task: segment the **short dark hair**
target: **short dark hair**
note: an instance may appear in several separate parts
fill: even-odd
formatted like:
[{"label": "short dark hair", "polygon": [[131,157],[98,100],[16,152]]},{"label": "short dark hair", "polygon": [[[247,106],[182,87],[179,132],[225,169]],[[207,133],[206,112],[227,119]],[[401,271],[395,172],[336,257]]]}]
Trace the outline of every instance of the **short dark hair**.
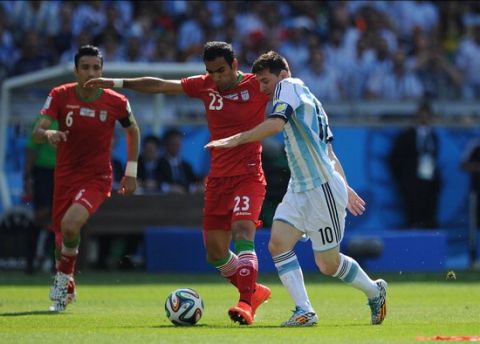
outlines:
[{"label": "short dark hair", "polygon": [[143,146],[144,146],[148,143],[152,143],[156,146],[159,147],[161,146],[161,142],[159,138],[157,136],[153,135],[148,135],[143,138]]},{"label": "short dark hair", "polygon": [[219,57],[223,57],[227,63],[231,66],[235,57],[235,55],[231,44],[225,42],[217,41],[210,41],[205,44],[204,47],[203,57],[203,61],[212,61]]},{"label": "short dark hair", "polygon": [[183,137],[183,135],[181,131],[176,128],[168,128],[163,135],[162,140],[164,144],[168,142],[172,137],[174,137],[178,136]]},{"label": "short dark hair", "polygon": [[267,70],[274,74],[278,76],[282,70],[287,70],[285,71],[290,72],[288,64],[285,58],[273,50],[263,54],[255,60],[252,66],[252,74],[256,74],[262,71]]},{"label": "short dark hair", "polygon": [[101,63],[102,68],[103,66],[103,58],[102,54],[98,48],[92,45],[85,45],[81,47],[80,47],[75,55],[74,60],[75,64],[75,68],[78,68],[78,64],[81,57],[84,56],[94,56],[99,58]]}]

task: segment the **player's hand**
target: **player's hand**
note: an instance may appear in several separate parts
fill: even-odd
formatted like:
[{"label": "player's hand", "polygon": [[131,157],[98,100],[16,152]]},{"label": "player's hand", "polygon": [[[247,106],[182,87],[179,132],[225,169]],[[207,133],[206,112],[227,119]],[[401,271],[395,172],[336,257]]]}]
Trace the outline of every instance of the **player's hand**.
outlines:
[{"label": "player's hand", "polygon": [[217,140],[210,141],[209,143],[204,146],[204,148],[209,149],[213,149],[220,148],[218,149],[230,148],[238,146],[240,142],[239,141],[240,135],[238,134],[229,137]]},{"label": "player's hand", "polygon": [[47,140],[51,145],[55,147],[61,142],[66,142],[68,137],[69,131],[61,132],[63,131],[53,130],[46,130],[45,132],[45,136]]},{"label": "player's hand", "polygon": [[352,188],[348,186],[347,188],[348,196],[348,201],[347,208],[350,212],[352,215],[356,216],[361,215],[364,213],[365,209],[365,202]]},{"label": "player's hand", "polygon": [[126,196],[133,194],[136,190],[137,186],[137,179],[134,177],[124,176],[121,181],[120,183],[120,187],[118,193],[123,195]]},{"label": "player's hand", "polygon": [[88,80],[84,83],[83,87],[88,88],[113,88],[114,84],[113,79],[107,78],[96,78]]}]

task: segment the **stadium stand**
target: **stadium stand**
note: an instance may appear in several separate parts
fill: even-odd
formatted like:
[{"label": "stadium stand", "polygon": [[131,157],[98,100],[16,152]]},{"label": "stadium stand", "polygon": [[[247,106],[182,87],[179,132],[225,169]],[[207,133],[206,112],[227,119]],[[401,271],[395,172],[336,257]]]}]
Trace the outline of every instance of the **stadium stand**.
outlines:
[{"label": "stadium stand", "polygon": [[[49,88],[72,79],[72,54],[80,44],[91,43],[99,45],[105,57],[105,73],[108,77],[151,75],[176,78],[205,71],[199,54],[205,41],[222,39],[233,43],[242,70],[247,71],[258,54],[270,49],[278,50],[292,61],[293,74],[306,79],[312,75],[323,82],[312,86],[328,113],[334,130],[336,149],[345,165],[349,181],[367,198],[368,210],[366,216],[347,219],[347,227],[352,229],[389,231],[402,228],[402,216],[397,199],[399,190],[393,189],[383,159],[393,136],[399,128],[408,125],[419,99],[429,98],[436,114],[435,124],[441,132],[441,159],[444,184],[440,201],[439,227],[447,232],[449,261],[465,267],[462,254],[466,252],[468,213],[468,176],[458,169],[458,160],[468,141],[480,134],[476,128],[480,115],[480,6],[478,2],[435,1],[260,1],[254,2],[228,1],[176,1],[0,1],[0,81],[1,85],[0,118],[0,217],[12,207],[21,205],[21,175],[26,133],[41,108]],[[201,104],[181,97],[154,96],[125,92],[130,99],[144,135],[161,135],[166,126],[180,126],[185,133],[183,154],[199,175],[208,172],[208,159],[201,147],[209,138],[205,129]],[[127,227],[161,225],[165,218],[152,219],[152,223],[139,222],[132,216],[123,222]],[[408,94],[392,85],[415,86],[416,92]],[[116,154],[121,157],[124,143],[120,139],[115,148]],[[180,225],[166,221],[163,225]],[[97,228],[103,226],[98,218]]]}]

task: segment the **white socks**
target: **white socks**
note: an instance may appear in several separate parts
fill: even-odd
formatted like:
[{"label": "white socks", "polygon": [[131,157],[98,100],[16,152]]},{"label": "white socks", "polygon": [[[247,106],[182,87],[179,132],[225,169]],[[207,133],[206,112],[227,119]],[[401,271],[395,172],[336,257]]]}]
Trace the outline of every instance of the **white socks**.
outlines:
[{"label": "white socks", "polygon": [[294,301],[296,305],[307,311],[314,311],[308,298],[304,282],[303,274],[296,255],[294,251],[290,251],[274,257],[272,258],[278,271],[280,279]]},{"label": "white socks", "polygon": [[340,253],[340,262],[339,266],[337,270],[333,276],[338,278],[344,282],[351,285],[355,288],[361,290],[366,294],[368,298],[372,298],[379,295],[379,290],[375,282],[369,278],[369,277],[365,272],[353,258],[344,255]]}]

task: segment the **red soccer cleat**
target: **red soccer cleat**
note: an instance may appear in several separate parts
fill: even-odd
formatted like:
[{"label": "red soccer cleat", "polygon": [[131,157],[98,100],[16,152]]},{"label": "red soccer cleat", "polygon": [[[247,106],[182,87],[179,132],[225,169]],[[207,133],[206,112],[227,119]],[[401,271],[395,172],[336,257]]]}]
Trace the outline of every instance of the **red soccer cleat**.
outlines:
[{"label": "red soccer cleat", "polygon": [[256,311],[261,304],[268,301],[268,300],[271,296],[271,291],[267,286],[257,283],[256,288],[252,296],[252,304],[251,308],[252,310],[252,314],[255,315]]},{"label": "red soccer cleat", "polygon": [[240,301],[236,306],[230,308],[228,312],[229,316],[230,317],[232,321],[237,322],[241,325],[251,325],[253,322],[253,317],[254,319],[252,308],[251,306],[244,302]]}]

